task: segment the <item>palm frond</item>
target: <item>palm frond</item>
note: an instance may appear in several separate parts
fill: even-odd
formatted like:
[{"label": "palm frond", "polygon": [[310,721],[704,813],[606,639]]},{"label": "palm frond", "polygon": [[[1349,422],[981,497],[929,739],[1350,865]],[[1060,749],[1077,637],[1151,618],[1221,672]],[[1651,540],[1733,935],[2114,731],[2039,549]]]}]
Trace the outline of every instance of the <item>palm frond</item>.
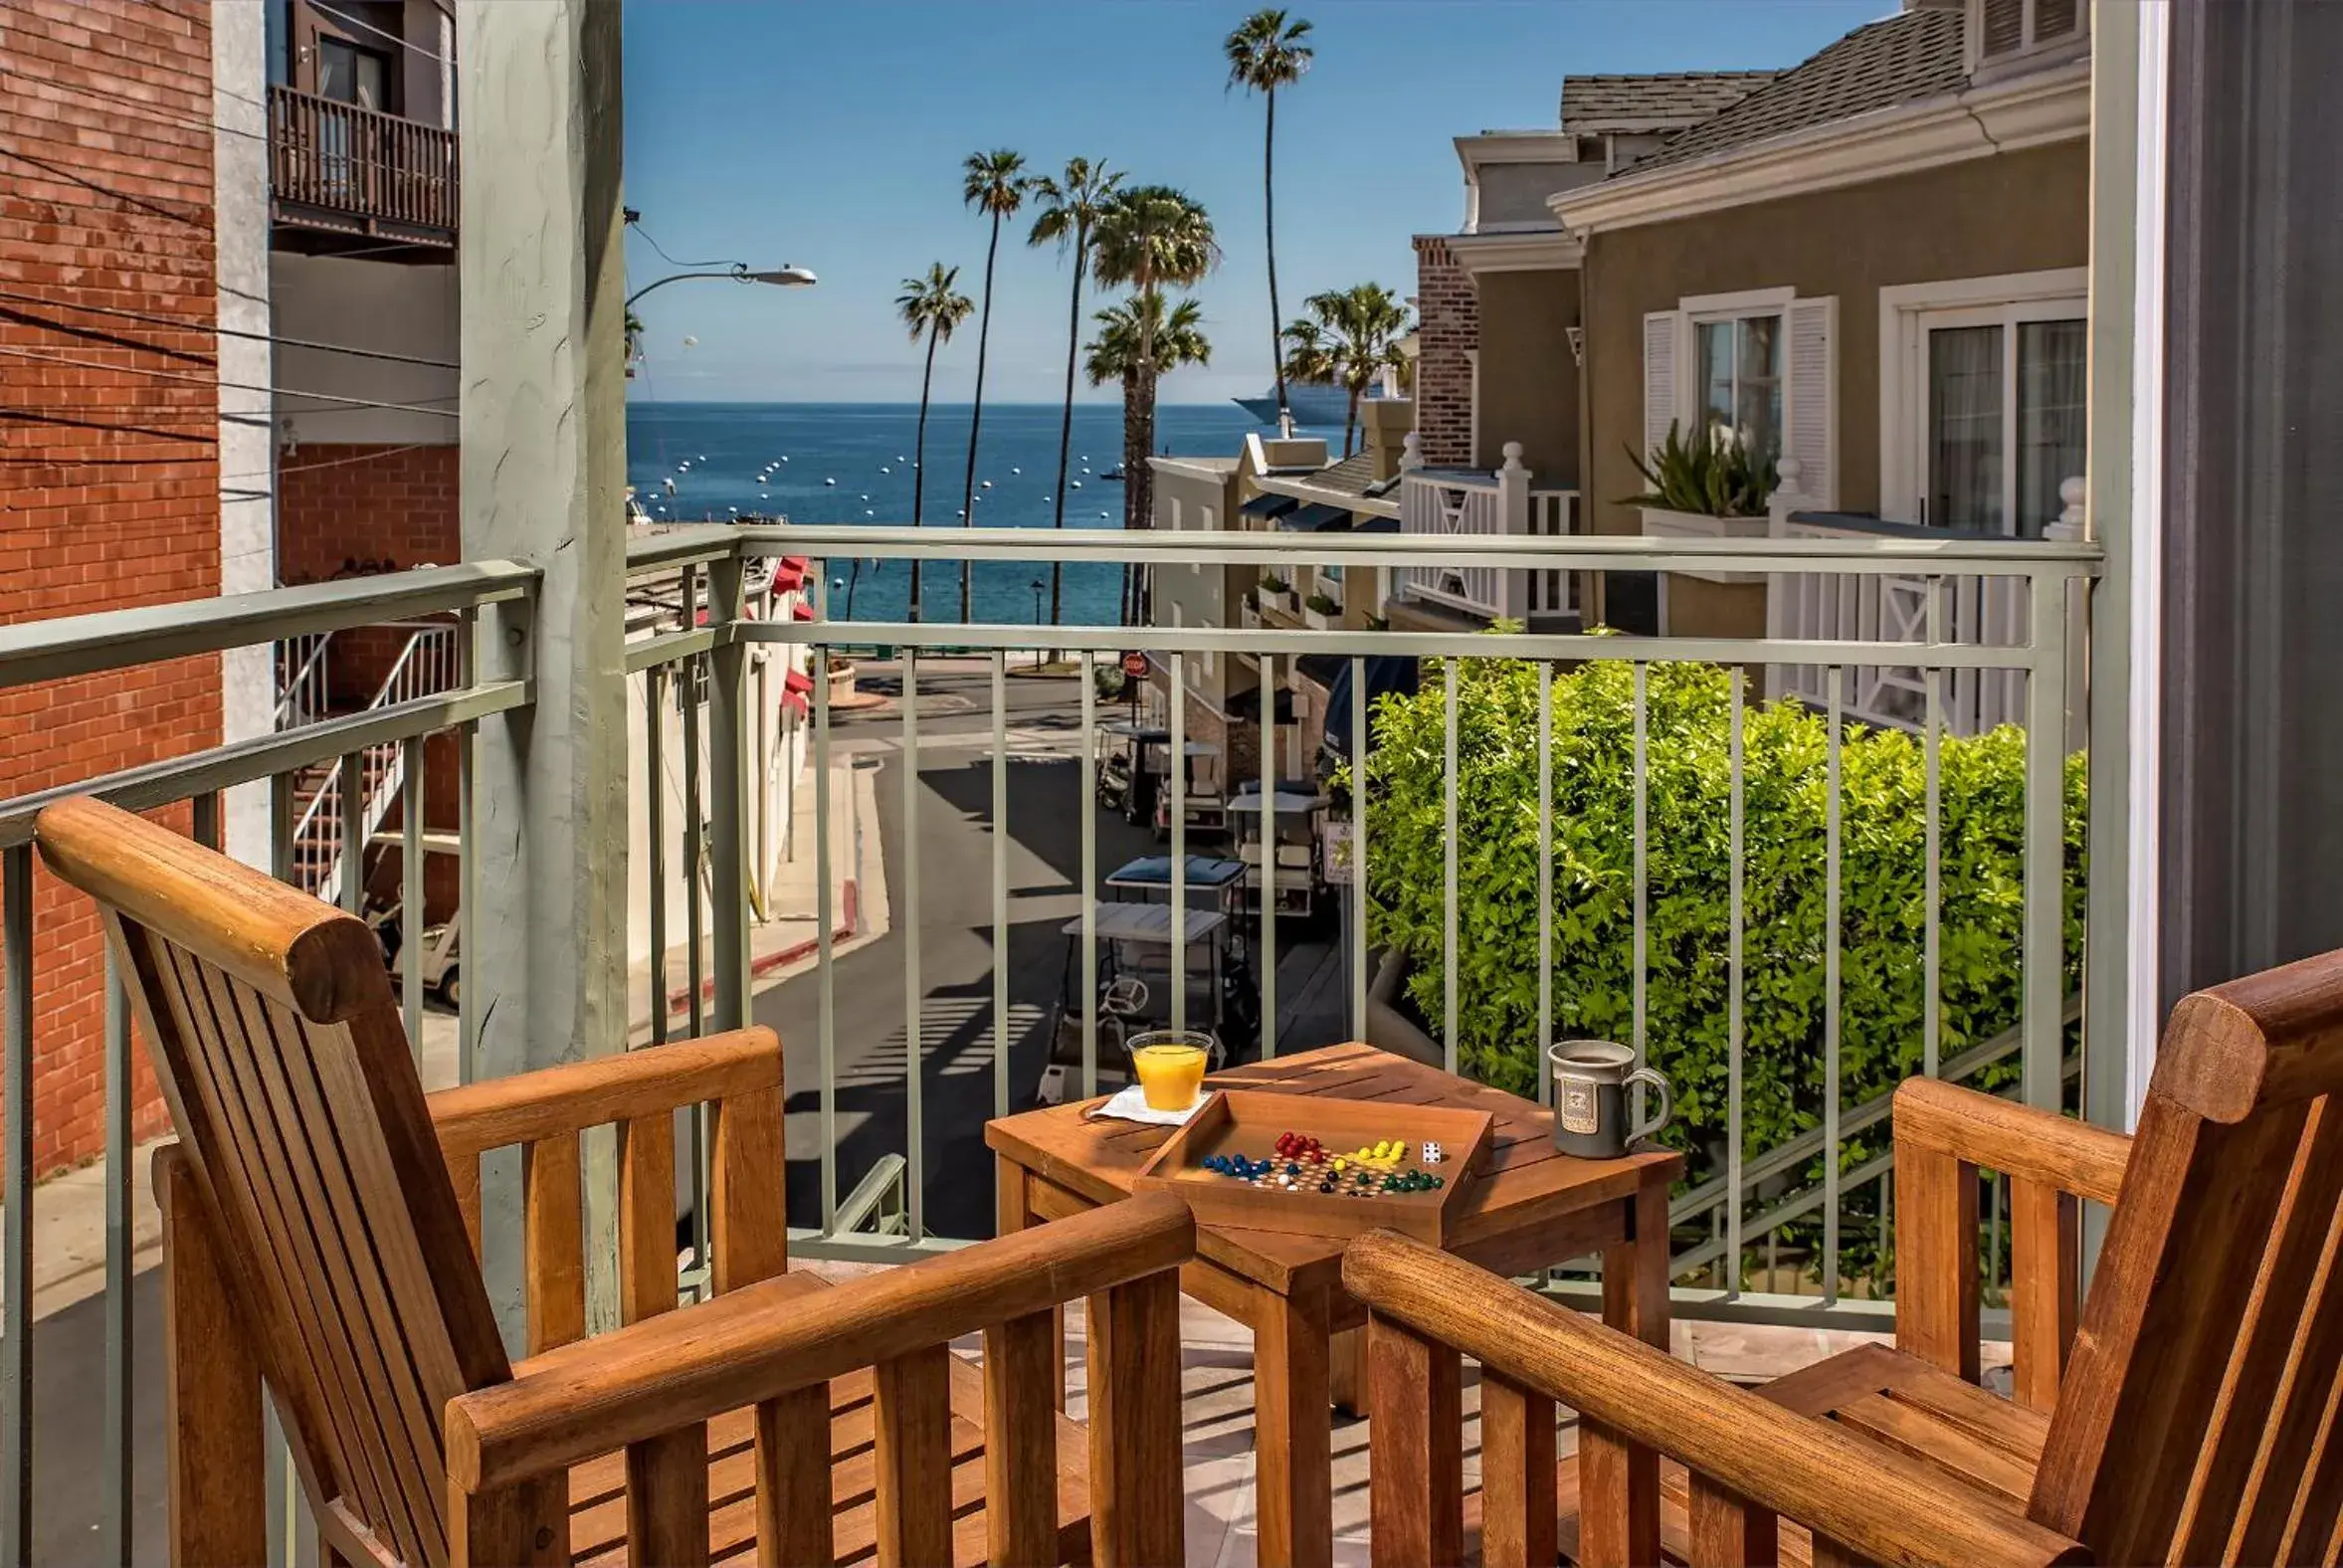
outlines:
[{"label": "palm frond", "polygon": [[915,342],[933,333],[938,341],[948,341],[956,327],[974,311],[974,301],[955,290],[959,268],[933,263],[925,276],[904,279],[895,303],[898,317],[907,328],[909,338]]}]

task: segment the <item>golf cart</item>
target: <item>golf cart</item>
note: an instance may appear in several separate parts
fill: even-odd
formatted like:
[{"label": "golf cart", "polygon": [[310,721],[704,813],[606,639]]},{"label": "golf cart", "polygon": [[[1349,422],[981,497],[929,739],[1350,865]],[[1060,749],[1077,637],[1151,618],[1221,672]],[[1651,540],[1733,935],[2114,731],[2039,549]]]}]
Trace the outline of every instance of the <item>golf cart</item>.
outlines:
[{"label": "golf cart", "polygon": [[1318,840],[1318,821],[1329,803],[1327,796],[1282,784],[1273,790],[1269,804],[1274,839],[1272,852],[1265,859],[1262,797],[1258,785],[1249,785],[1230,800],[1227,810],[1236,858],[1250,870],[1253,885],[1275,898],[1277,910],[1307,916],[1314,910],[1316,895],[1323,882]]},{"label": "golf cart", "polygon": [[[1186,942],[1185,974],[1175,974],[1172,965],[1173,907],[1167,902],[1107,902],[1096,905],[1096,1079],[1101,1088],[1119,1088],[1131,1080],[1124,1045],[1134,1034],[1172,1027],[1175,987],[1186,990],[1186,1024],[1213,1036],[1212,1061],[1217,1068],[1234,1059],[1258,1039],[1260,997],[1231,915],[1212,909],[1188,906],[1180,923]],[[1082,991],[1083,918],[1076,916],[1062,927],[1068,943],[1060,997],[1053,1009],[1050,1060],[1037,1090],[1037,1103],[1054,1105],[1081,1092],[1084,998]]]}]

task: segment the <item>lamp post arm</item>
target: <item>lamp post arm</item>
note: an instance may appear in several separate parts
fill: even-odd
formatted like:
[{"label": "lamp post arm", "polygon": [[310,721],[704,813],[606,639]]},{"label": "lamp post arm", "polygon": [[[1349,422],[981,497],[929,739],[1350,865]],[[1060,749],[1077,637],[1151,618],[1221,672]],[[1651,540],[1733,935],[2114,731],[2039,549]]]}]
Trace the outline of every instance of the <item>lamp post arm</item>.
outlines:
[{"label": "lamp post arm", "polygon": [[698,271],[679,273],[655,281],[627,297],[624,306],[631,308],[635,302],[649,294],[674,282],[696,279],[726,279],[744,283],[752,281],[747,265],[735,263],[730,269],[722,271]]}]

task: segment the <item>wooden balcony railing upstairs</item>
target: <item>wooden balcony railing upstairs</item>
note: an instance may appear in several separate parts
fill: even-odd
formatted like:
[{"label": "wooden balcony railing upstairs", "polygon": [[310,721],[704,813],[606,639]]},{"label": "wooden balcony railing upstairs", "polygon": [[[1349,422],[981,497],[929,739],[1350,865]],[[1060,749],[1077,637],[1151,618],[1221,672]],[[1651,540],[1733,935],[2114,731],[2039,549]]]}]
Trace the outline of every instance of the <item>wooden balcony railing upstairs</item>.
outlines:
[{"label": "wooden balcony railing upstairs", "polygon": [[458,136],[455,131],[273,84],[270,90],[271,190],[278,223],[443,247],[455,244],[460,205]]}]

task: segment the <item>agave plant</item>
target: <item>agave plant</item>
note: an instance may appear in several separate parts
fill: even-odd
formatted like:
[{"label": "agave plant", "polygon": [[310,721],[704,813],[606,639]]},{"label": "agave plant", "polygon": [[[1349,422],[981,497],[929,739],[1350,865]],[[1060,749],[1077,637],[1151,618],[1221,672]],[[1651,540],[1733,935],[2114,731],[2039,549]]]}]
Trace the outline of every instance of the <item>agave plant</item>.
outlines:
[{"label": "agave plant", "polygon": [[1762,516],[1778,481],[1774,456],[1754,450],[1732,430],[1720,425],[1699,436],[1686,437],[1673,421],[1664,442],[1645,460],[1628,448],[1630,459],[1649,487],[1648,491],[1623,502],[1719,517]]}]

